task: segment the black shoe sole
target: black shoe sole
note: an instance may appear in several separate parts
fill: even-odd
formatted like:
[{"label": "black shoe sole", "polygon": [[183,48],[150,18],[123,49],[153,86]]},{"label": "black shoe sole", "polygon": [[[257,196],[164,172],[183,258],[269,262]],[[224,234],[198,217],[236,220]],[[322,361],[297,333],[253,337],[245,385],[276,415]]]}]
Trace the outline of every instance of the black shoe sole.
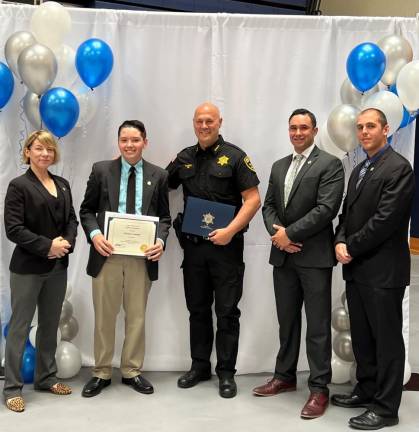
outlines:
[{"label": "black shoe sole", "polygon": [[382,424],[375,426],[363,425],[353,424],[349,422],[349,426],[354,429],[363,430],[377,430],[385,427],[392,426],[396,426],[399,422],[398,418],[397,420],[393,420],[389,422],[386,422]]},{"label": "black shoe sole", "polygon": [[331,399],[331,403],[332,405],[344,408],[367,408],[370,406],[371,402],[360,403],[354,404],[348,404],[336,402],[332,400]]}]

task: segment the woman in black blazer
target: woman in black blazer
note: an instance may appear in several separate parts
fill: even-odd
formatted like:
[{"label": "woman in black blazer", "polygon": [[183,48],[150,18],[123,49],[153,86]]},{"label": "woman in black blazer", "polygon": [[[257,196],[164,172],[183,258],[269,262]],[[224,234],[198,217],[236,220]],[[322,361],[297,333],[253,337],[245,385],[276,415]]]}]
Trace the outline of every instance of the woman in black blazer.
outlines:
[{"label": "woman in black blazer", "polygon": [[59,151],[54,138],[49,132],[41,130],[32,133],[26,140],[23,150],[23,161],[30,166],[26,173],[12,180],[9,184],[5,200],[4,218],[7,238],[16,244],[9,267],[10,271],[11,304],[12,312],[6,341],[4,394],[6,405],[11,411],[20,412],[24,410],[24,401],[22,397],[23,382],[20,371],[23,353],[35,310],[38,305],[38,326],[36,340],[36,368],[34,376],[34,389],[45,390],[60,395],[72,393],[70,387],[57,381],[55,355],[57,342],[56,338],[62,306],[65,295],[67,280],[68,255],[74,248],[78,224],[73,207],[69,183],[63,178],[49,173],[48,168],[59,160]]}]

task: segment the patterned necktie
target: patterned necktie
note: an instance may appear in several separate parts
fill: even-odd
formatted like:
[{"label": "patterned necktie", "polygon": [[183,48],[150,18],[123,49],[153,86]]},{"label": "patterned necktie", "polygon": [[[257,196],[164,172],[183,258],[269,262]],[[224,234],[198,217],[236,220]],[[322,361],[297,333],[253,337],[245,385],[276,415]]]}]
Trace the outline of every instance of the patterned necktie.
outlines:
[{"label": "patterned necktie", "polygon": [[356,188],[357,190],[362,181],[368,169],[371,164],[371,160],[370,159],[366,159],[359,173],[358,179],[356,184]]},{"label": "patterned necktie", "polygon": [[133,214],[135,214],[135,192],[136,178],[136,174],[135,167],[131,166],[129,175],[128,180],[127,188],[126,205],[126,213]]},{"label": "patterned necktie", "polygon": [[289,175],[284,187],[284,203],[285,207],[286,207],[291,190],[296,177],[298,173],[299,167],[304,157],[304,156],[299,154],[294,156],[293,161],[293,166],[291,174]]}]

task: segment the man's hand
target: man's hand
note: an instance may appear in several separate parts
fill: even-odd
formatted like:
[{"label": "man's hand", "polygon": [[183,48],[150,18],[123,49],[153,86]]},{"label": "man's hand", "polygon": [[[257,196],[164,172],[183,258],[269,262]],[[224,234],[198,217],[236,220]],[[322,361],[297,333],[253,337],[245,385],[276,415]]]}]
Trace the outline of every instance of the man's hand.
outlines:
[{"label": "man's hand", "polygon": [[226,228],[221,228],[213,231],[208,235],[209,239],[213,244],[218,245],[227,245],[231,240],[234,234],[230,233],[232,232]]},{"label": "man's hand", "polygon": [[99,233],[93,237],[92,242],[96,250],[99,254],[103,256],[108,257],[112,254],[114,249],[112,244],[108,241],[105,238],[103,234]]},{"label": "man's hand", "polygon": [[293,243],[287,235],[284,227],[274,224],[273,223],[273,227],[278,231],[270,238],[274,246],[289,253],[295,253],[301,251],[302,243]]},{"label": "man's hand", "polygon": [[343,264],[347,264],[351,262],[353,258],[350,255],[347,250],[347,247],[345,243],[337,243],[335,246],[335,251],[336,257],[338,261],[339,262]]},{"label": "man's hand", "polygon": [[65,239],[60,236],[53,239],[50,249],[48,253],[48,259],[52,259],[61,258],[68,254],[71,247],[70,243]]},{"label": "man's hand", "polygon": [[154,245],[150,247],[145,250],[145,256],[146,256],[148,260],[154,261],[158,261],[159,260],[163,253],[163,247],[162,243],[158,240],[157,241]]}]

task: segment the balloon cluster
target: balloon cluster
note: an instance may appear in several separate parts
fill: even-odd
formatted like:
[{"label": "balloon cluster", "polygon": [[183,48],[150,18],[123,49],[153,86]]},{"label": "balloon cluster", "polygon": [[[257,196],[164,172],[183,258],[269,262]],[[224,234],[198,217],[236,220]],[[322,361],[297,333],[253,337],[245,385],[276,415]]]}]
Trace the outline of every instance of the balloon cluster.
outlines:
[{"label": "balloon cluster", "polygon": [[331,363],[332,369],[332,382],[336,384],[342,384],[354,379],[355,365],[354,360],[355,360],[352,348],[350,329],[350,323],[345,292],[343,292],[341,296],[341,301],[342,305],[335,308],[332,312],[332,327],[334,331],[332,346],[333,350]]},{"label": "balloon cluster", "polygon": [[412,61],[413,57],[412,47],[406,39],[397,35],[390,35],[379,40],[377,44],[369,42],[362,43],[353,48],[347,59],[346,65],[347,77],[343,82],[340,89],[340,96],[342,104],[335,107],[329,115],[324,132],[320,136],[322,148],[342,159],[349,152],[357,148],[358,144],[356,132],[356,118],[360,111],[369,108],[375,108],[381,110],[386,116],[388,121],[390,138],[398,130],[406,126],[415,119],[419,108],[419,61]]},{"label": "balloon cluster", "polygon": [[23,101],[23,108],[27,118],[36,129],[40,129],[43,123],[57,137],[65,136],[76,126],[84,126],[90,121],[95,113],[95,104],[90,101],[90,96],[76,84],[77,72],[84,84],[92,90],[106,80],[113,67],[113,57],[112,50],[106,42],[96,38],[88,39],[81,44],[76,52],[69,46],[63,44],[64,37],[71,31],[71,17],[65,7],[53,1],[48,1],[37,7],[31,18],[30,31],[19,31],[12,34],[8,39],[5,46],[5,56],[8,66],[0,61],[0,110],[10,101],[14,86],[13,73],[28,89]]},{"label": "balloon cluster", "polygon": [[[57,377],[62,378],[70,378],[78,374],[82,364],[80,351],[71,341],[77,335],[79,327],[77,320],[73,315],[73,307],[68,298],[70,297],[72,289],[70,284],[67,284],[66,298],[63,303],[60,319],[59,328],[57,332],[57,347],[56,351]],[[38,325],[33,325],[30,329],[29,336],[25,346],[22,362],[21,373],[24,383],[33,383],[36,360],[37,333]],[[6,340],[10,324],[6,324],[3,330],[3,334]]]}]

